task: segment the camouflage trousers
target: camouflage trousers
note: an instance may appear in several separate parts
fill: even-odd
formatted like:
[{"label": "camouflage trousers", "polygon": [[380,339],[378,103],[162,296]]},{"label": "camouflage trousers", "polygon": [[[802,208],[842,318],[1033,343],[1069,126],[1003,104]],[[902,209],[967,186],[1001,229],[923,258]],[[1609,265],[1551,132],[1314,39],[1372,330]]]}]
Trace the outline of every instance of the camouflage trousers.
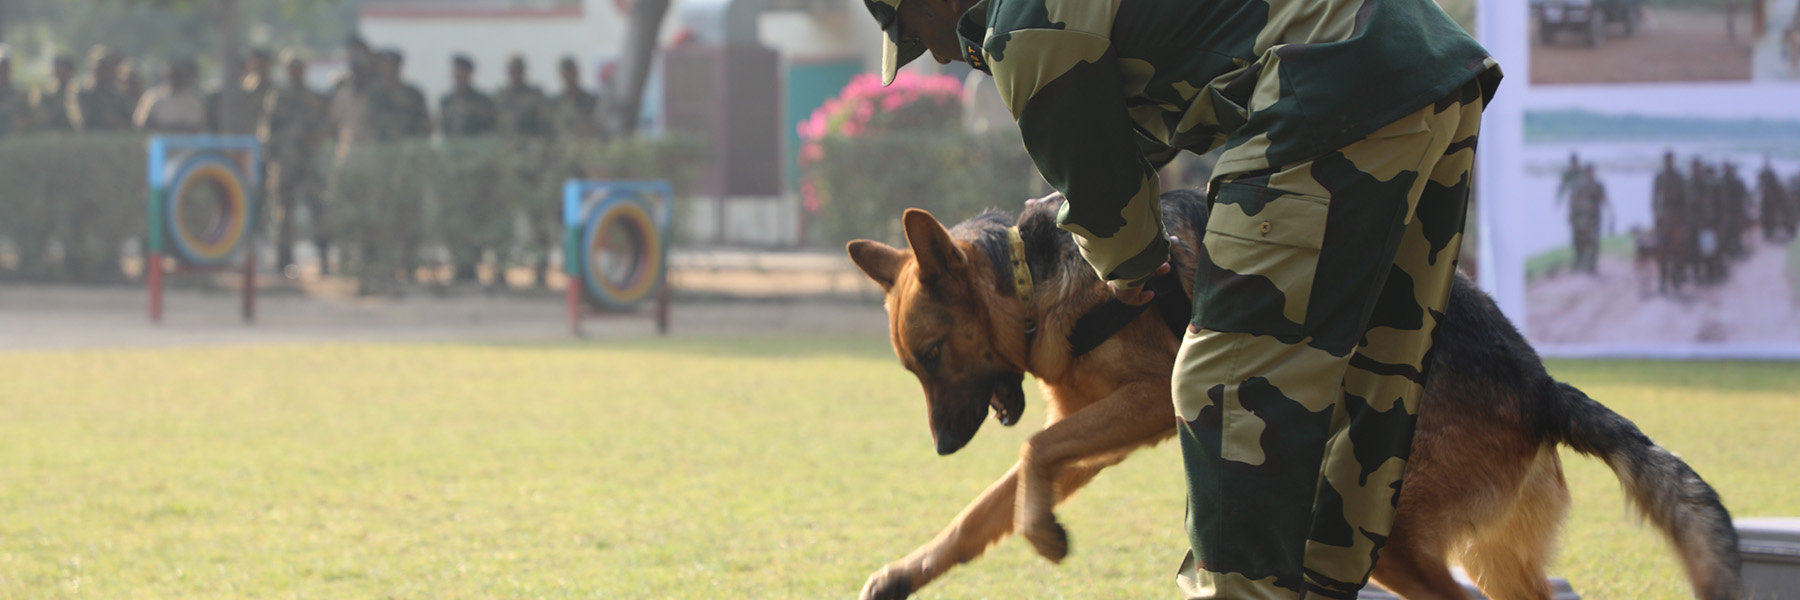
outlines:
[{"label": "camouflage trousers", "polygon": [[1192,547],[1176,578],[1187,597],[1245,599],[1352,598],[1367,581],[1390,528],[1411,443],[1433,329],[1445,307],[1458,256],[1482,106],[1480,89],[1472,84],[1337,151],[1303,162],[1255,171],[1215,174],[1209,220],[1197,264],[1194,319],[1181,346],[1172,383],[1188,487],[1187,529]]}]

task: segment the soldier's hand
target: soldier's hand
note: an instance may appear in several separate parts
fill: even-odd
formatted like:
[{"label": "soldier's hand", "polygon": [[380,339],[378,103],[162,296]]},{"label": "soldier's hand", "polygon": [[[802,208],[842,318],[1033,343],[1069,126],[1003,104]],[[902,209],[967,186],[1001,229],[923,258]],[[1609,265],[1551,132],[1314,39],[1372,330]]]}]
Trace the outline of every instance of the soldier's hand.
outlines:
[{"label": "soldier's hand", "polygon": [[[1143,283],[1154,277],[1166,274],[1171,271],[1171,264],[1165,260],[1150,276],[1139,281],[1136,285],[1116,280],[1108,282],[1109,288],[1117,300],[1126,304],[1136,306],[1146,304],[1155,298],[1155,292],[1143,288]],[[1172,248],[1178,246],[1178,238],[1170,235],[1169,240]]]}]

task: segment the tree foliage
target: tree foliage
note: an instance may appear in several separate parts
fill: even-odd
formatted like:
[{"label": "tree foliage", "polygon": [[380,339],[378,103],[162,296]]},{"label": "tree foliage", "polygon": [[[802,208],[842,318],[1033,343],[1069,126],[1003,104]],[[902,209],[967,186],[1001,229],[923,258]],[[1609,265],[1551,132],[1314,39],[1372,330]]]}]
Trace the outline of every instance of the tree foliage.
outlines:
[{"label": "tree foliage", "polygon": [[[141,67],[152,66],[174,57],[200,58],[204,71],[217,74],[218,66],[211,58],[218,54],[222,35],[207,5],[217,0],[0,0],[0,11],[4,24],[0,37],[28,59],[48,58],[31,54],[43,51],[78,55],[95,44],[105,44],[139,60]],[[239,19],[237,28],[246,44],[276,49],[297,46],[318,50],[336,49],[355,26],[357,0],[237,0]],[[31,78],[44,76],[46,60],[36,60],[20,74]]]}]

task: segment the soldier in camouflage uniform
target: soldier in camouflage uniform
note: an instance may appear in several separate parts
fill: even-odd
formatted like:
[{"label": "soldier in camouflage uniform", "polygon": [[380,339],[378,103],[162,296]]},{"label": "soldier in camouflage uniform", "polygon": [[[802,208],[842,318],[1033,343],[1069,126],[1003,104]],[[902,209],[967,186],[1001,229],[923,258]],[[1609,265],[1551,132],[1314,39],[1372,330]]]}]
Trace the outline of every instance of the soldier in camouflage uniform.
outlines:
[{"label": "soldier in camouflage uniform", "polygon": [[149,133],[194,134],[204,131],[206,124],[204,100],[197,89],[198,77],[197,64],[190,58],[181,57],[171,60],[165,67],[165,82],[143,94],[134,115],[134,123],[138,129]]},{"label": "soldier in camouflage uniform", "polygon": [[78,128],[83,131],[108,132],[130,131],[134,128],[132,118],[135,106],[131,104],[124,91],[119,89],[116,68],[120,58],[114,51],[103,45],[96,45],[90,51],[89,57],[90,79],[75,95],[75,117],[79,117]]},{"label": "soldier in camouflage uniform", "polygon": [[474,62],[466,56],[459,55],[453,58],[453,89],[440,99],[440,124],[445,138],[467,137],[485,135],[493,132],[496,125],[496,105],[490,97],[474,88],[472,82]]},{"label": "soldier in camouflage uniform", "polygon": [[370,127],[367,98],[370,89],[375,86],[377,57],[367,43],[358,36],[353,35],[348,38],[346,45],[347,70],[334,84],[327,94],[329,118],[333,125],[333,136],[335,140],[334,162],[341,165],[347,162],[369,134]]},{"label": "soldier in camouflage uniform", "polygon": [[1692,159],[1687,198],[1687,220],[1691,231],[1690,238],[1694,252],[1690,259],[1697,284],[1708,285],[1717,283],[1724,278],[1724,264],[1721,251],[1719,181],[1711,166],[1703,163],[1698,156]]},{"label": "soldier in camouflage uniform", "polygon": [[117,86],[129,106],[138,106],[146,89],[136,61],[129,57],[123,57],[114,68],[117,75]]},{"label": "soldier in camouflage uniform", "polygon": [[1784,243],[1792,239],[1795,233],[1795,217],[1787,200],[1787,193],[1766,156],[1765,164],[1758,177],[1760,223],[1765,242],[1773,244]]},{"label": "soldier in camouflage uniform", "polygon": [[1658,293],[1679,292],[1686,279],[1686,256],[1690,255],[1690,228],[1686,221],[1688,188],[1687,182],[1678,171],[1672,151],[1666,151],[1662,168],[1655,177],[1652,202],[1653,224],[1656,231],[1657,259],[1659,276]]},{"label": "soldier in camouflage uniform", "polygon": [[74,80],[75,64],[72,58],[60,55],[53,58],[52,79],[47,85],[33,90],[30,100],[32,130],[60,133],[74,132],[78,129],[79,119],[75,113],[76,109],[74,99],[76,88]]},{"label": "soldier in camouflage uniform", "polygon": [[321,274],[329,273],[328,243],[322,232],[321,174],[317,160],[317,154],[328,135],[327,98],[306,87],[307,62],[297,51],[289,51],[283,56],[288,85],[274,90],[268,96],[257,134],[264,147],[267,176],[265,183],[269,205],[274,207],[276,264],[279,271],[294,264],[293,253],[295,210],[304,204],[309,212]]},{"label": "soldier in camouflage uniform", "polygon": [[499,115],[497,130],[503,136],[513,139],[544,139],[552,135],[550,103],[546,95],[536,86],[528,83],[526,62],[522,55],[515,55],[509,58],[507,65],[508,84],[493,96]]},{"label": "soldier in camouflage uniform", "polygon": [[883,30],[883,78],[890,82],[899,66],[930,49],[938,61],[962,60],[992,75],[1039,170],[1067,199],[1057,223],[1074,235],[1082,254],[1123,302],[1144,303],[1143,281],[1167,269],[1170,242],[1161,224],[1156,169],[1183,150],[1201,153],[1223,147],[1210,187],[1211,212],[1197,261],[1194,317],[1177,359],[1173,389],[1188,483],[1190,553],[1176,580],[1194,598],[1352,598],[1368,579],[1389,530],[1417,416],[1425,356],[1449,291],[1459,250],[1480,115],[1501,77],[1493,59],[1430,0],[1227,0],[1203,3],[1163,0],[1108,4],[1069,0],[864,0]]},{"label": "soldier in camouflage uniform", "polygon": [[1596,274],[1603,211],[1609,209],[1605,188],[1595,175],[1593,166],[1589,164],[1582,167],[1568,194],[1569,220],[1572,233],[1573,267],[1574,271]]},{"label": "soldier in camouflage uniform", "polygon": [[[527,82],[527,68],[523,56],[515,55],[508,59],[507,70],[508,84],[494,96],[499,114],[498,131],[502,137],[516,144],[518,155],[524,157],[519,175],[527,188],[534,188],[551,174],[546,171],[549,148],[547,142],[552,136],[552,112],[548,98],[539,88]],[[553,207],[545,201],[527,204],[538,256],[534,262],[534,286],[547,287],[548,253],[560,244],[560,230],[545,225],[548,213]]]},{"label": "soldier in camouflage uniform", "polygon": [[1732,162],[1724,162],[1718,190],[1720,206],[1719,226],[1721,233],[1721,254],[1727,258],[1739,258],[1747,254],[1743,242],[1743,234],[1747,226],[1749,203],[1749,190]]},{"label": "soldier in camouflage uniform", "polygon": [[[425,97],[419,89],[402,81],[403,56],[398,50],[386,50],[378,54],[378,79],[367,92],[366,98],[371,141],[378,143],[390,143],[419,140],[429,137],[433,129]],[[409,235],[398,243],[398,262],[405,281],[410,282],[416,281],[420,244],[416,228],[408,228]],[[402,211],[401,219],[414,220],[419,218],[422,198],[391,198]]]},{"label": "soldier in camouflage uniform", "polygon": [[1576,152],[1571,152],[1569,161],[1561,173],[1557,195],[1557,201],[1559,205],[1564,202],[1582,181],[1583,173],[1583,167]]},{"label": "soldier in camouflage uniform", "polygon": [[[206,100],[209,130],[217,133],[235,135],[254,135],[265,116],[269,96],[273,94],[277,87],[272,76],[273,58],[269,51],[259,48],[251,51],[242,63],[242,68],[232,67],[228,72],[221,87],[207,95]],[[238,104],[234,115],[225,115],[224,102],[228,96]]]},{"label": "soldier in camouflage uniform", "polygon": [[404,58],[398,51],[389,50],[380,53],[378,59],[378,80],[368,91],[366,98],[372,140],[379,142],[390,142],[424,138],[430,135],[432,128],[425,98],[418,88],[404,82],[401,77]]},{"label": "soldier in camouflage uniform", "polygon": [[[477,268],[487,245],[481,241],[503,237],[494,233],[498,231],[510,231],[511,215],[504,210],[496,210],[495,191],[495,158],[489,153],[483,153],[487,158],[467,167],[471,189],[451,190],[440,196],[446,212],[454,211],[460,214],[445,220],[444,233],[453,241],[449,249],[453,266],[452,281],[460,283],[478,281]],[[440,104],[440,122],[445,140],[490,136],[495,130],[498,110],[493,99],[473,87],[474,63],[469,57],[459,55],[453,58],[453,90],[442,97]]]},{"label": "soldier in camouflage uniform", "polygon": [[0,45],[0,139],[28,130],[30,122],[30,110],[27,96],[16,89],[12,81],[11,56],[8,46]]},{"label": "soldier in camouflage uniform", "polygon": [[559,75],[564,88],[551,104],[553,135],[559,139],[574,140],[594,140],[602,137],[597,109],[599,104],[597,96],[582,89],[580,84],[578,62],[572,57],[564,57],[559,64]]}]

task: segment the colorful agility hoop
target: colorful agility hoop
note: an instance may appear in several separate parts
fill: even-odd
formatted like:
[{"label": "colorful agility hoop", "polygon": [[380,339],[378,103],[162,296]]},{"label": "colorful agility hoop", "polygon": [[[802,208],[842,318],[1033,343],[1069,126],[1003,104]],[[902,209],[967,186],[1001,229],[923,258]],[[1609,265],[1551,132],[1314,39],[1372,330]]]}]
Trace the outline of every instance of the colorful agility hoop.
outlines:
[{"label": "colorful agility hoop", "polygon": [[[247,237],[252,217],[244,178],[235,163],[221,155],[209,152],[195,154],[181,164],[164,198],[166,227],[177,256],[184,263],[197,266],[218,266],[227,263]],[[195,228],[195,216],[205,218],[205,224]]]},{"label": "colorful agility hoop", "polygon": [[565,183],[563,213],[565,232],[565,273],[569,278],[566,300],[573,333],[581,334],[581,317],[593,308],[603,312],[627,312],[636,310],[649,299],[656,298],[658,330],[666,333],[669,297],[666,279],[667,242],[671,219],[672,190],[666,181],[599,181],[571,179]]},{"label": "colorful agility hoop", "polygon": [[151,321],[161,322],[166,252],[176,259],[176,271],[215,271],[240,265],[244,276],[242,316],[247,323],[254,317],[254,222],[258,201],[261,165],[260,144],[252,136],[152,136],[147,150],[149,192],[146,270]]}]

